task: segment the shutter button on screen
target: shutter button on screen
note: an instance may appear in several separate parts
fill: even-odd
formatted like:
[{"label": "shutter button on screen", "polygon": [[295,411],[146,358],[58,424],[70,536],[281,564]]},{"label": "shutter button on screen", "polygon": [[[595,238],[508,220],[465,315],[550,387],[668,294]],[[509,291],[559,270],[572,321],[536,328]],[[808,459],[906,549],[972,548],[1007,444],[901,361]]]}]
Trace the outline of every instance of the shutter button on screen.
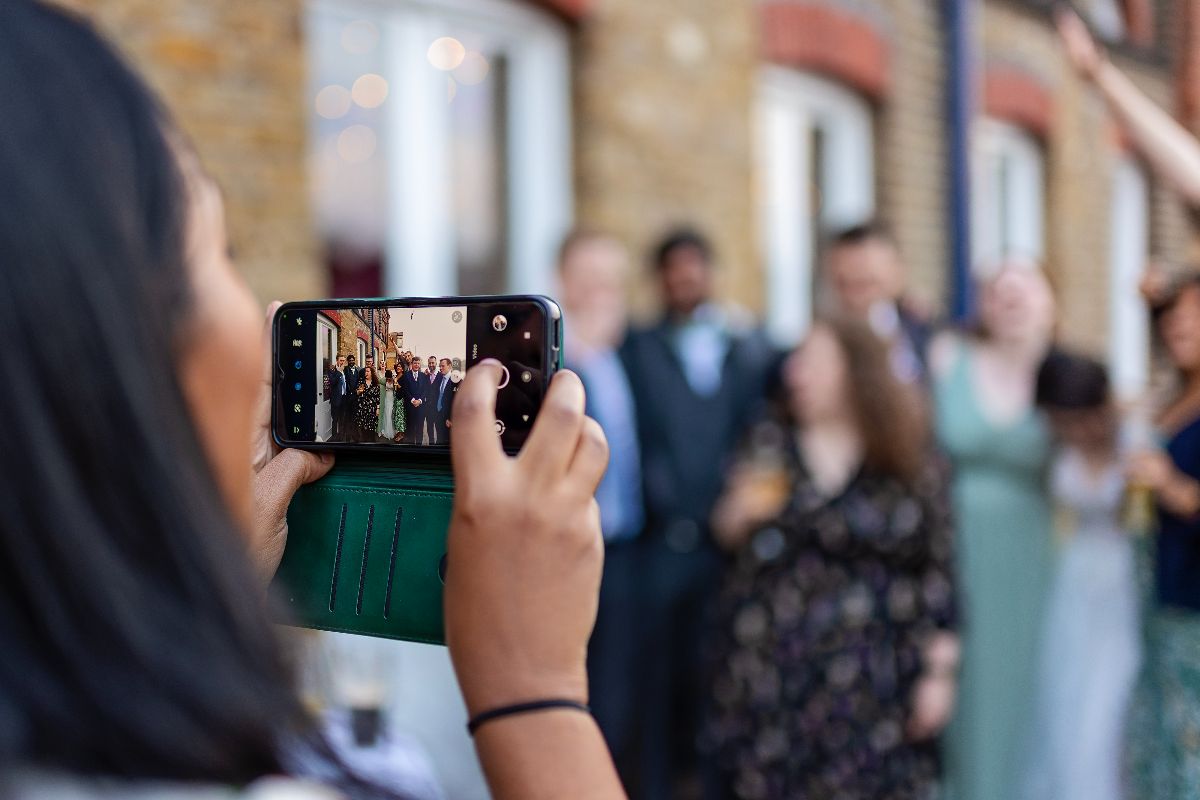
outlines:
[{"label": "shutter button on screen", "polygon": [[510,373],[507,367],[500,363],[500,367],[502,371],[502,379],[498,386],[498,390],[505,388],[510,383]]}]

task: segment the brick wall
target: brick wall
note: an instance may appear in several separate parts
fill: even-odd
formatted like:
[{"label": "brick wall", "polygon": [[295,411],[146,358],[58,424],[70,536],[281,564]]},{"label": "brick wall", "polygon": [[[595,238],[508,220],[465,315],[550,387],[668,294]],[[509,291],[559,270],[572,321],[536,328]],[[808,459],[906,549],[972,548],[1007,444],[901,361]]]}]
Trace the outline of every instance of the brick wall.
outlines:
[{"label": "brick wall", "polygon": [[878,214],[891,224],[909,268],[914,294],[938,306],[946,296],[949,250],[947,193],[948,189],[947,148],[945,133],[945,44],[939,3],[888,0],[879,4],[888,21],[892,44],[891,87],[878,112],[877,138]]},{"label": "brick wall", "polygon": [[[711,234],[722,266],[719,280],[723,294],[760,310],[763,288],[753,215],[750,115],[757,61],[756,22],[753,3],[727,0],[695,0],[664,2],[640,0],[599,0],[579,26],[573,58],[575,64],[577,217],[581,223],[611,230],[633,247],[639,267],[647,250],[668,225],[691,220]],[[656,305],[646,270],[634,304],[642,312]]]},{"label": "brick wall", "polygon": [[302,36],[303,0],[63,0],[64,4],[88,14],[122,48],[161,95],[199,151],[204,163],[223,188],[235,258],[253,290],[264,300],[323,296],[328,278],[317,260],[308,203],[304,42]]}]

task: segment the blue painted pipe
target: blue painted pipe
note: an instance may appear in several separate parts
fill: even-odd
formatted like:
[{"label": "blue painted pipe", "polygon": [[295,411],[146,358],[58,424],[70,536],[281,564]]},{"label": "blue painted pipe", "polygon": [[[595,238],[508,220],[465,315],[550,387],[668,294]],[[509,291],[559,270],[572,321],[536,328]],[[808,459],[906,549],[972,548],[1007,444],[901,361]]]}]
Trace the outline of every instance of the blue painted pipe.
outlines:
[{"label": "blue painted pipe", "polygon": [[946,130],[949,166],[948,185],[948,219],[950,234],[950,260],[949,289],[951,314],[956,321],[966,321],[974,313],[974,286],[971,267],[970,129],[973,112],[974,80],[971,41],[971,8],[973,0],[943,0],[947,41]]}]

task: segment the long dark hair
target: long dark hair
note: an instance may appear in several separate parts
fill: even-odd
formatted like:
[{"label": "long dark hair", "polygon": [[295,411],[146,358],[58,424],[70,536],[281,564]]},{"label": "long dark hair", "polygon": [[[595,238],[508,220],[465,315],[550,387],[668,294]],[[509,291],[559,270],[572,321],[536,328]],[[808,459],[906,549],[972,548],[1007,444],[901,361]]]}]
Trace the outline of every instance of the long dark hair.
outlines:
[{"label": "long dark hair", "polygon": [[[916,480],[929,445],[928,428],[916,392],[900,382],[893,371],[887,346],[867,324],[844,316],[821,316],[813,324],[814,329],[824,329],[833,336],[846,361],[848,399],[863,442],[864,468],[875,475],[892,477],[908,483]],[[797,423],[788,410],[789,421]]]},{"label": "long dark hair", "polygon": [[7,379],[0,406],[5,432],[0,501],[0,766],[21,764],[76,773],[240,783],[281,769],[280,741],[311,729],[292,686],[291,675],[237,531],[192,424],[174,367],[190,308],[185,246],[188,193],[170,123],[151,93],[85,22],[30,0],[0,1],[0,349],[0,368]]}]

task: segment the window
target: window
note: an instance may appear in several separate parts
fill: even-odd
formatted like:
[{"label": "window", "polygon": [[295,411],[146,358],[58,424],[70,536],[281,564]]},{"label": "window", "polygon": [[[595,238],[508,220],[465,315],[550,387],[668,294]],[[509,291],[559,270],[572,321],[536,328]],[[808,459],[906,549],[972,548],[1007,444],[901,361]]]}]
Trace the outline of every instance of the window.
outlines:
[{"label": "window", "polygon": [[1031,260],[1040,263],[1045,254],[1044,235],[1044,165],[1041,147],[1033,136],[1017,126],[991,119],[983,119],[976,123],[974,147],[975,151],[972,208],[973,261],[977,271],[986,271],[1009,259]]},{"label": "window", "polygon": [[311,63],[314,205],[336,292],[341,295],[432,295],[546,290],[552,283],[555,248],[572,221],[568,36],[563,22],[522,0],[399,0],[386,4],[314,0],[308,17]]},{"label": "window", "polygon": [[870,105],[859,95],[825,79],[791,69],[768,66],[761,75],[757,115],[757,190],[762,250],[765,256],[767,321],[769,331],[780,344],[795,343],[811,322],[817,254],[822,235],[829,231],[865,221],[875,211],[873,121]]},{"label": "window", "polygon": [[1087,16],[1093,28],[1098,36],[1107,41],[1119,41],[1126,36],[1126,29],[1125,10],[1123,6],[1123,0],[1092,0]]},{"label": "window", "polygon": [[1109,291],[1110,295],[1109,358],[1113,389],[1119,400],[1136,400],[1147,387],[1149,371],[1149,322],[1138,284],[1149,257],[1149,188],[1146,176],[1136,161],[1126,155],[1117,160],[1113,175],[1111,242]]},{"label": "window", "polygon": [[366,364],[367,350],[367,345],[365,341],[361,339],[356,339],[356,347],[357,355],[356,366],[361,369]]}]

